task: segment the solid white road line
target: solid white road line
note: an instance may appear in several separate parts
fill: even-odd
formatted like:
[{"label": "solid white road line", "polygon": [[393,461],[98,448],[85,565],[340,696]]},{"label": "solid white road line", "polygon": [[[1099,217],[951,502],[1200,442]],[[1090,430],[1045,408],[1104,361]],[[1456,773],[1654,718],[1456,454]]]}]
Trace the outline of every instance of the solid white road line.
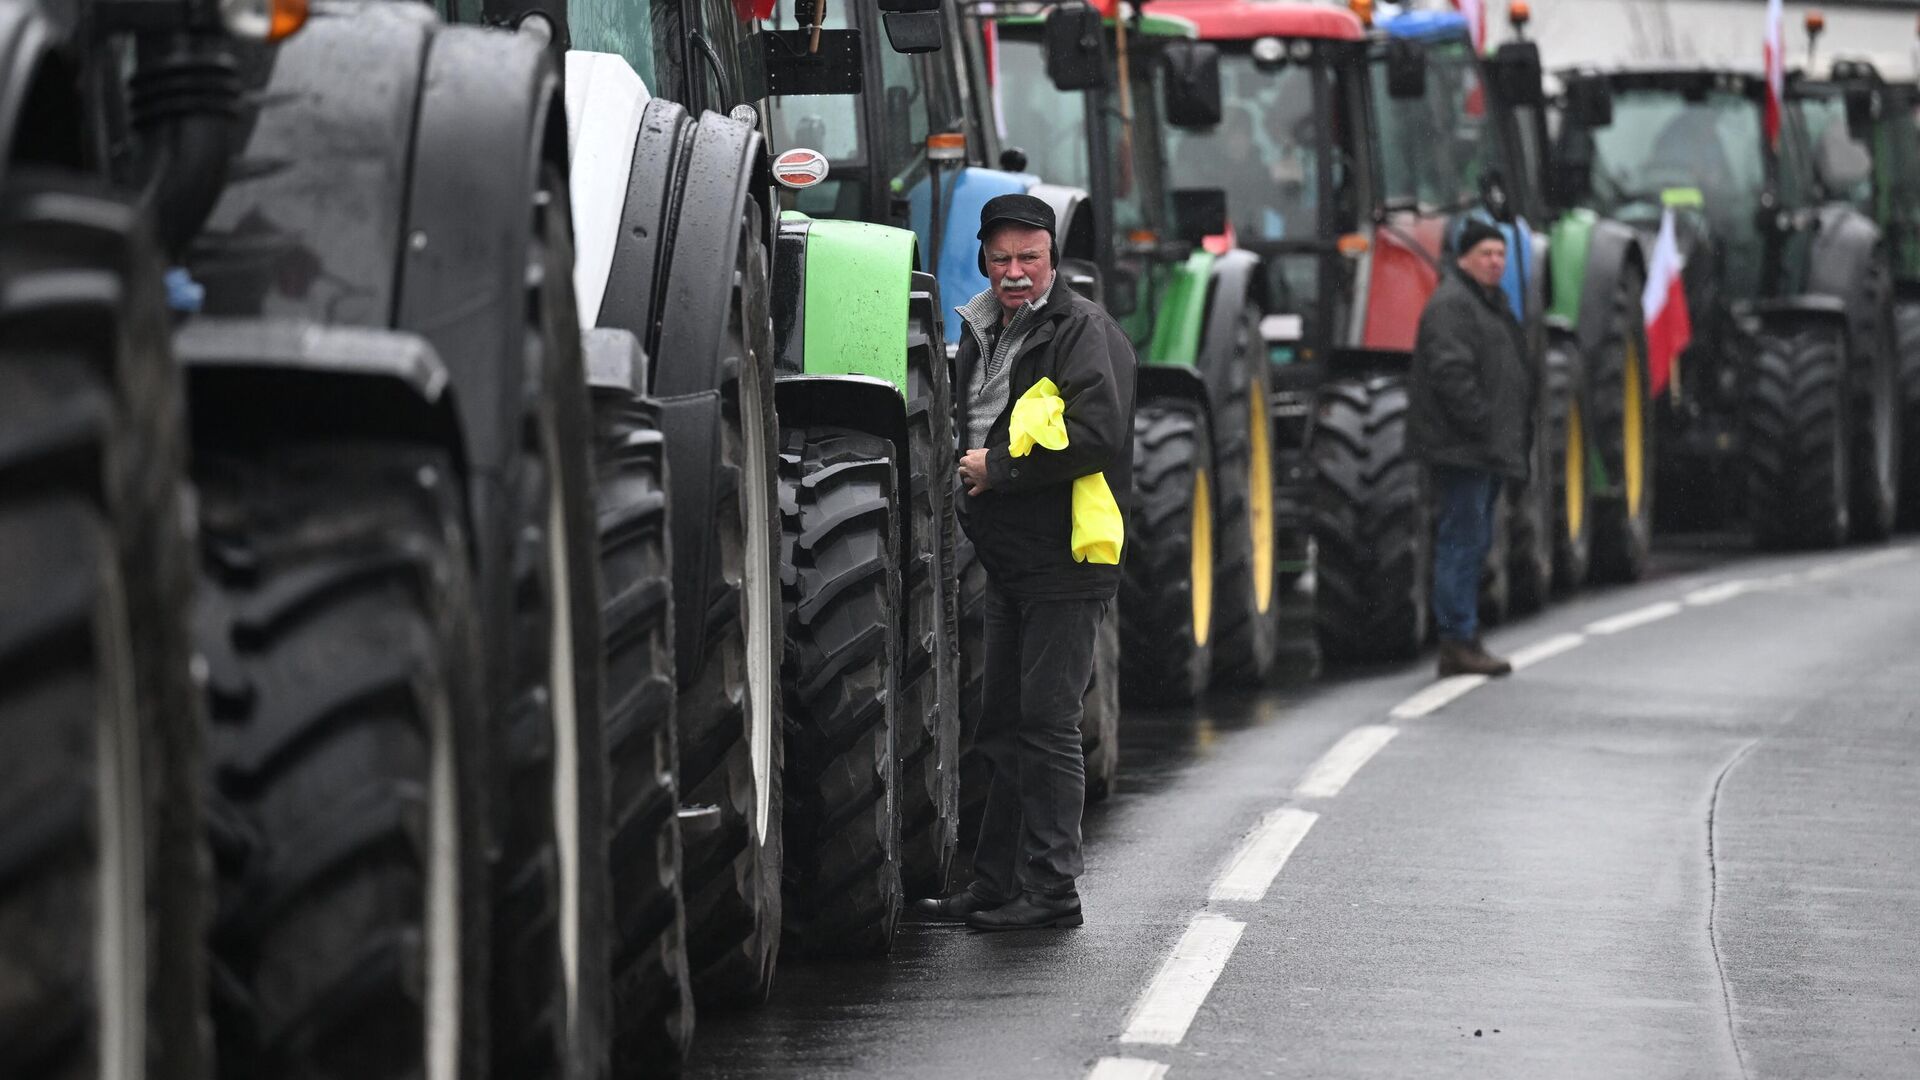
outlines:
[{"label": "solid white road line", "polygon": [[[1209,901],[1242,901],[1253,902],[1261,900],[1280,870],[1317,819],[1318,814],[1293,808],[1282,808],[1270,812],[1244,839],[1225,869],[1215,881],[1209,894]],[[1394,729],[1386,729],[1389,739]]]},{"label": "solid white road line", "polygon": [[1854,557],[1847,560],[1842,564],[1850,571],[1901,562],[1913,558],[1917,549],[1911,546],[1894,548]]},{"label": "solid white road line", "polygon": [[1100,1059],[1087,1075],[1086,1080],[1163,1080],[1170,1068],[1167,1064],[1144,1059],[1116,1057],[1106,1057]]},{"label": "solid white road line", "polygon": [[1120,1042],[1175,1045],[1183,1039],[1198,1010],[1232,954],[1246,925],[1242,922],[1204,913],[1196,915],[1133,1009]]},{"label": "solid white road line", "polygon": [[1686,594],[1683,599],[1686,604],[1696,606],[1706,606],[1716,604],[1759,588],[1759,583],[1753,579],[1733,579],[1700,588]]},{"label": "solid white road line", "polygon": [[1488,677],[1481,675],[1457,675],[1439,680],[1395,706],[1389,713],[1390,718],[1398,720],[1409,720],[1424,717],[1441,708],[1486,682]]},{"label": "solid white road line", "polygon": [[1329,798],[1337,795],[1367,761],[1397,735],[1399,729],[1383,725],[1363,725],[1348,733],[1313,765],[1296,787],[1294,793],[1297,798]]},{"label": "solid white road line", "polygon": [[1593,622],[1584,627],[1587,633],[1604,635],[1618,633],[1673,616],[1683,610],[1680,603],[1672,601],[1662,601]]},{"label": "solid white road line", "polygon": [[1586,640],[1584,635],[1577,633],[1563,633],[1515,650],[1508,658],[1516,671],[1526,668],[1550,658],[1566,653],[1582,645]]}]

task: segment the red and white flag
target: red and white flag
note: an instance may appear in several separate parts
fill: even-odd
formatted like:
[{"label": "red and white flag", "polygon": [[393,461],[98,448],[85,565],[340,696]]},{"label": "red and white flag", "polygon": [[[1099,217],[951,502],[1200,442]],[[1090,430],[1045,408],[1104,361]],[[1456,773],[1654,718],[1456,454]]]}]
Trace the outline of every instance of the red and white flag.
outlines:
[{"label": "red and white flag", "polygon": [[1655,398],[1664,391],[1671,378],[1675,362],[1691,339],[1692,330],[1683,281],[1684,260],[1678,247],[1673,210],[1669,207],[1664,213],[1652,253],[1642,298],[1648,352],[1649,398]]},{"label": "red and white flag", "polygon": [[1486,13],[1486,0],[1454,0],[1455,6],[1467,20],[1474,53],[1483,53],[1485,48],[1486,27],[1485,23]]},{"label": "red and white flag", "polygon": [[1784,100],[1785,67],[1782,0],[1769,0],[1767,11],[1764,44],[1764,68],[1767,93],[1764,114],[1765,135],[1771,145],[1777,145],[1780,133]]}]

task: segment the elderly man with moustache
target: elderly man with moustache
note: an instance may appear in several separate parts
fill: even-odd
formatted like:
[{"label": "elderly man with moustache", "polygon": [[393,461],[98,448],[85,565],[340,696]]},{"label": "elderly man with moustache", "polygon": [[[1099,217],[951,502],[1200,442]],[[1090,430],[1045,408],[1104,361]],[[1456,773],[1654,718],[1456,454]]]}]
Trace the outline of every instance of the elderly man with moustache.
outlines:
[{"label": "elderly man with moustache", "polygon": [[[951,896],[918,900],[914,910],[924,919],[958,922],[986,931],[1083,925],[1076,880],[1082,871],[1081,823],[1086,784],[1080,737],[1081,701],[1091,675],[1096,627],[1119,588],[1118,534],[1105,555],[1090,555],[1079,545],[1082,481],[1104,477],[1111,523],[1122,522],[1130,495],[1136,359],[1126,336],[1101,307],[1058,284],[1054,213],[1046,203],[1029,195],[1001,195],[984,204],[978,235],[988,288],[957,309],[967,328],[958,351],[960,518],[986,572],[984,699],[975,745],[988,765],[989,792],[974,856],[972,884]],[[1017,405],[1036,396],[1054,397],[1055,449],[1018,437],[1028,424]]]}]

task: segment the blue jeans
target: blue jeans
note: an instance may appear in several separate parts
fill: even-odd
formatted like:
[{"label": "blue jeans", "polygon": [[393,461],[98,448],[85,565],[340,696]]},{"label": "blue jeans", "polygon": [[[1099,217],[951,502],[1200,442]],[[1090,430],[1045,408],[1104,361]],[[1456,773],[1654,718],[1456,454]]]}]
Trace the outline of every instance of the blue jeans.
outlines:
[{"label": "blue jeans", "polygon": [[1501,485],[1498,475],[1475,469],[1435,464],[1429,469],[1437,504],[1432,587],[1432,607],[1440,639],[1461,642],[1475,641],[1478,633],[1478,601],[1484,563],[1491,543],[1495,504]]}]

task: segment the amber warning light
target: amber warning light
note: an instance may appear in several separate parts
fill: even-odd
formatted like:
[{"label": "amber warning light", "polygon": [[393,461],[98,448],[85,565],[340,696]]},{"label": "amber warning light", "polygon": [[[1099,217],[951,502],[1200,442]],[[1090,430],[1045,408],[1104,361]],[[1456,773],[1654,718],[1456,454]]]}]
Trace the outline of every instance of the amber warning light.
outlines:
[{"label": "amber warning light", "polygon": [[223,25],[237,37],[259,41],[278,42],[291,36],[304,26],[309,14],[308,0],[221,0],[220,9]]}]

